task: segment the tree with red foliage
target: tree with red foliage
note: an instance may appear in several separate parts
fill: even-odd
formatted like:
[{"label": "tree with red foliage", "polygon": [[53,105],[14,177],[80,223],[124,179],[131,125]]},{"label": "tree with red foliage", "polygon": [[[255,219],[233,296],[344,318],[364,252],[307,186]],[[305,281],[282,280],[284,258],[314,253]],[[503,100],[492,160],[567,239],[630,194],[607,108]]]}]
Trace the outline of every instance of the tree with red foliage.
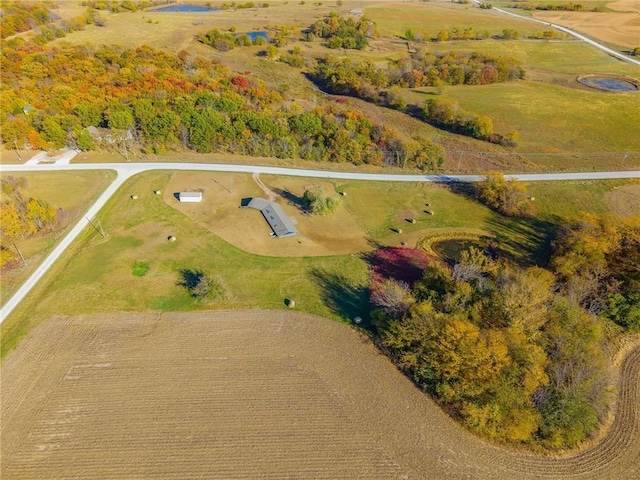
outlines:
[{"label": "tree with red foliage", "polygon": [[241,89],[246,91],[247,90],[248,90],[250,86],[249,81],[245,76],[237,75],[232,78],[232,83],[237,86]]}]

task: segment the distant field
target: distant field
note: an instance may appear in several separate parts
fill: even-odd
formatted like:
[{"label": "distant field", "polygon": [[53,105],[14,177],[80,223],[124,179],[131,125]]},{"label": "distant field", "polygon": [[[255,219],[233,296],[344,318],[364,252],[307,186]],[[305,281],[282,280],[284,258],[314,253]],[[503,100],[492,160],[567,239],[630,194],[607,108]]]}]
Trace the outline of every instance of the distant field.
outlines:
[{"label": "distant field", "polygon": [[[593,167],[599,170],[619,168],[625,151],[637,152],[625,161],[626,168],[639,167],[640,161],[640,109],[631,108],[638,94],[613,94],[561,85],[554,85],[531,81],[523,81],[507,84],[469,87],[463,86],[445,87],[443,95],[457,100],[464,109],[489,116],[493,119],[496,132],[520,131],[520,137],[516,152],[555,153],[573,152],[577,157],[568,159],[569,165],[560,164],[550,156],[538,155],[530,158],[545,170],[564,170],[575,168],[578,164],[585,168]],[[589,164],[589,157],[580,157],[580,153],[597,153],[596,163]],[[414,93],[412,97],[418,101],[432,97],[427,93],[421,95]]]},{"label": "distant field", "polygon": [[[628,50],[640,46],[640,4],[635,0],[604,1],[600,0],[585,0],[587,1],[575,2],[584,6],[584,11],[577,12],[565,11],[546,11],[536,10],[532,11],[512,10],[516,13],[525,16],[532,16],[537,19],[554,23],[563,26],[568,27],[620,50]],[[544,4],[560,5],[571,3],[566,1],[550,0],[535,1],[527,2],[533,5]],[[500,1],[495,4],[502,8],[515,3]],[[595,8],[602,8],[604,12],[590,12]]]},{"label": "distant field", "polygon": [[[21,190],[25,198],[33,197],[38,199],[47,201],[52,207],[62,208],[68,212],[68,216],[63,227],[53,232],[46,233],[42,236],[28,239],[18,239],[16,243],[27,260],[28,268],[21,264],[10,271],[3,271],[0,286],[1,304],[5,303],[9,297],[36,268],[48,253],[57,243],[67,231],[69,225],[75,224],[79,217],[106,187],[114,177],[113,172],[102,171],[48,172],[44,173],[24,172],[9,174],[3,174],[3,177],[11,176],[27,178],[27,188]],[[5,195],[0,192],[0,202],[4,201]]]},{"label": "distant field", "polygon": [[374,21],[382,36],[404,36],[407,29],[411,29],[414,33],[423,35],[428,39],[435,38],[440,30],[450,30],[454,28],[464,28],[473,27],[476,32],[487,30],[493,35],[501,34],[503,29],[508,28],[516,29],[524,36],[543,30],[544,26],[524,20],[520,20],[500,14],[494,11],[476,8],[471,5],[455,4],[449,1],[438,0],[427,2],[382,2],[378,4],[373,4],[363,9],[365,15]]},{"label": "distant field", "polygon": [[2,370],[2,477],[7,479],[64,478],[102,479],[106,478],[169,479],[199,478],[270,479],[457,479],[461,478],[623,480],[640,476],[640,423],[638,419],[640,348],[631,349],[616,367],[621,379],[615,420],[600,440],[582,452],[557,456],[540,456],[506,450],[486,443],[467,432],[406,378],[365,338],[347,326],[298,312],[259,311],[152,314],[109,314],[49,318],[4,362]]}]

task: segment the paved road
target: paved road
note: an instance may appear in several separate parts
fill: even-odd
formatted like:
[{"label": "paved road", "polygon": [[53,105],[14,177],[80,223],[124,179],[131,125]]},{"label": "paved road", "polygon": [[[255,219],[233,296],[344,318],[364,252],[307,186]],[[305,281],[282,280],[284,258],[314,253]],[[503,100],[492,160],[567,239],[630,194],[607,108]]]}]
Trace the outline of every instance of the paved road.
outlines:
[{"label": "paved road", "polygon": [[[375,174],[285,168],[277,167],[222,164],[176,163],[108,163],[106,164],[48,164],[26,165],[0,165],[0,173],[17,172],[87,170],[114,170],[118,173],[116,179],[105,191],[51,253],[0,310],[0,324],[4,321],[65,250],[88,225],[90,219],[94,217],[111,197],[127,179],[141,172],[156,170],[191,170],[225,172],[253,173],[350,180],[394,181],[407,182],[472,182],[481,181],[484,177],[479,175],[411,175]],[[566,173],[558,174],[528,174],[506,175],[507,178],[525,181],[551,181],[640,178],[640,171],[615,172]]]}]

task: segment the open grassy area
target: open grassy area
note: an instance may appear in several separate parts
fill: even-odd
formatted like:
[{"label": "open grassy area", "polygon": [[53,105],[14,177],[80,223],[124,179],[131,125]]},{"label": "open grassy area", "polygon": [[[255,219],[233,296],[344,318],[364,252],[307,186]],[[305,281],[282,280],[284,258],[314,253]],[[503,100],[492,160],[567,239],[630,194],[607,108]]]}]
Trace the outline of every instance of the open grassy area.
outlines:
[{"label": "open grassy area", "polygon": [[[551,156],[531,155],[531,160],[546,170],[564,170],[578,167],[600,169],[632,168],[640,166],[640,155],[632,155],[621,165],[624,152],[640,152],[640,109],[631,108],[638,95],[634,93],[614,94],[559,85],[529,81],[470,87],[466,86],[444,87],[443,96],[457,100],[463,109],[488,116],[493,119],[495,131],[506,133],[513,130],[520,132],[519,146],[514,150],[519,153],[570,153],[578,156],[568,158],[569,164],[561,164]],[[432,89],[425,88],[421,94],[413,93],[414,101],[422,101],[432,97]],[[580,157],[581,153],[598,154],[594,163],[589,164],[589,156]]]},{"label": "open grassy area", "polygon": [[[180,173],[187,187],[197,179],[217,202],[206,215],[205,210],[186,212],[190,205],[172,206],[171,182],[177,182],[170,172],[147,172],[131,179],[107,205],[100,217],[108,238],[103,239],[93,230],[86,230],[2,326],[2,353],[12,350],[30,329],[51,315],[102,312],[134,312],[242,308],[284,308],[285,298],[293,299],[300,310],[340,320],[347,320],[367,313],[367,263],[354,250],[368,250],[380,245],[415,246],[422,237],[464,237],[465,233],[484,234],[495,238],[504,254],[522,264],[544,262],[555,226],[585,210],[603,214],[612,210],[602,197],[614,189],[634,182],[582,182],[578,185],[559,183],[531,184],[529,193],[536,197],[537,218],[508,220],[465,196],[439,185],[372,182],[336,182],[263,176],[263,183],[275,191],[286,190],[298,197],[307,184],[322,183],[329,189],[344,192],[342,212],[332,219],[308,219],[282,198],[280,202],[298,219],[301,231],[307,229],[307,237],[292,238],[289,247],[270,237],[259,212],[244,210],[240,229],[219,227],[217,221],[234,223],[238,200],[224,201],[227,185],[239,196],[260,194],[248,176],[234,175],[231,186],[228,178],[206,174]],[[175,285],[182,268],[201,269],[212,276],[221,275],[233,296],[229,299],[216,304],[192,299],[183,287]],[[324,240],[322,255],[278,256],[278,248],[297,248],[297,242],[321,237],[325,231],[340,230],[341,225],[331,224],[332,220],[347,222],[354,253],[346,254],[338,236],[334,244]],[[256,255],[241,249],[246,237],[259,239],[272,250],[272,255]],[[154,189],[161,189],[165,195],[154,195]],[[166,239],[171,235],[178,237],[174,243]],[[129,197],[134,194],[140,196],[136,201]],[[43,191],[52,187],[43,184]]]},{"label": "open grassy area", "polygon": [[456,28],[465,28],[472,27],[476,32],[487,30],[493,35],[501,34],[503,29],[510,28],[520,32],[523,37],[542,30],[544,26],[527,21],[505,16],[493,11],[476,8],[471,5],[457,4],[446,1],[431,1],[414,3],[400,2],[387,2],[371,5],[363,9],[365,15],[373,20],[382,36],[404,36],[408,28],[417,34],[421,34],[427,39],[435,38],[440,31]]},{"label": "open grassy area", "polygon": [[[0,286],[0,295],[3,304],[10,296],[36,268],[67,231],[69,226],[73,225],[88,207],[114,178],[114,173],[110,171],[76,171],[74,172],[24,172],[11,174],[19,178],[27,178],[27,187],[20,190],[25,198],[34,198],[47,201],[53,208],[62,208],[67,212],[63,226],[52,232],[46,232],[41,236],[25,239],[19,239],[15,242],[26,259],[28,267],[20,264],[10,270],[3,271]],[[0,202],[4,200],[5,194],[0,194]]]}]

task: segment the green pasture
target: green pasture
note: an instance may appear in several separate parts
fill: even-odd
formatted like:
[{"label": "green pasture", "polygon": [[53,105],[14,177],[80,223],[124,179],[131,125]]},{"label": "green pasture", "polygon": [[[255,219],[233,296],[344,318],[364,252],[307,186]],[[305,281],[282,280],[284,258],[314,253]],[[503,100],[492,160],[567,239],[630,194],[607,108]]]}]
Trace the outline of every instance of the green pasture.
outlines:
[{"label": "green pasture", "polygon": [[[252,255],[224,241],[167,204],[152,191],[167,184],[171,172],[149,172],[131,178],[110,201],[99,216],[106,233],[105,240],[94,229],[87,229],[46,275],[2,327],[2,355],[11,349],[39,322],[54,315],[108,312],[136,312],[208,309],[285,308],[284,299],[294,299],[301,310],[344,321],[367,312],[367,264],[360,255],[287,258]],[[344,205],[360,225],[374,247],[384,245],[398,246],[405,240],[411,247],[425,236],[450,238],[465,237],[467,233],[486,234],[495,238],[504,254],[522,264],[544,263],[555,227],[568,219],[579,217],[579,211],[610,212],[601,197],[613,188],[629,181],[530,184],[530,194],[535,196],[536,219],[508,219],[469,199],[466,192],[456,193],[446,186],[412,183],[354,182],[335,182],[336,189],[347,194],[342,197]],[[214,304],[196,301],[177,282],[180,269],[200,269],[213,276],[222,276],[233,298]],[[134,191],[139,197],[136,201],[129,197]],[[169,235],[177,236],[175,242],[168,242]]]},{"label": "green pasture", "polygon": [[[563,157],[554,160],[553,155],[531,155],[531,160],[541,168],[563,170],[568,166],[572,168],[620,168],[623,152],[640,152],[640,109],[634,107],[640,98],[637,93],[608,93],[592,89],[580,88],[530,81],[519,81],[511,83],[482,86],[465,86],[445,87],[442,91],[442,96],[457,101],[463,109],[492,118],[495,131],[504,134],[514,130],[521,132],[517,152],[534,152],[540,154],[569,153],[577,156],[564,158],[570,165],[557,164]],[[410,93],[411,99],[419,103],[433,97],[431,89],[424,89],[423,93]],[[625,168],[640,166],[640,159],[636,154],[626,161]],[[590,154],[596,154],[599,164],[589,164]]]},{"label": "green pasture", "polygon": [[[27,266],[21,265],[9,271],[2,272],[2,278],[0,284],[0,291],[1,303],[5,303],[11,294],[15,292],[24,281],[29,276],[69,229],[114,178],[114,171],[72,171],[70,172],[29,172],[3,173],[3,179],[10,176],[27,179],[27,187],[20,190],[26,200],[31,197],[47,201],[53,208],[62,208],[68,213],[63,226],[51,232],[46,230],[43,235],[32,238],[17,239],[15,243],[22,253],[26,260]],[[0,201],[5,201],[6,195],[1,194]],[[15,248],[11,244],[7,248]]]},{"label": "green pasture", "polygon": [[517,30],[524,36],[543,30],[544,26],[533,23],[529,21],[506,16],[495,11],[485,10],[468,5],[440,2],[426,2],[404,3],[384,3],[371,5],[363,9],[365,15],[375,22],[378,30],[382,36],[404,36],[407,29],[412,29],[416,34],[421,33],[428,39],[437,37],[438,32],[455,28],[462,29],[472,27],[476,32],[487,30],[493,35],[501,34],[503,30],[507,28]]}]

